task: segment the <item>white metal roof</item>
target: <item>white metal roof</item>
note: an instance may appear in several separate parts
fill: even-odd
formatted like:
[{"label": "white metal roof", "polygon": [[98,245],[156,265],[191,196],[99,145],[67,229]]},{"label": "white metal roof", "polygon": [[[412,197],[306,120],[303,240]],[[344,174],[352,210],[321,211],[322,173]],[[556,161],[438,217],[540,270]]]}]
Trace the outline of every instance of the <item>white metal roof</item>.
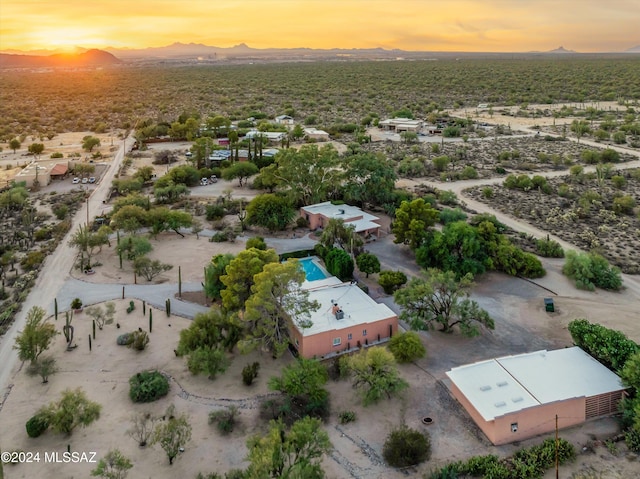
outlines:
[{"label": "white metal roof", "polygon": [[373,222],[379,219],[377,216],[367,213],[357,207],[345,204],[335,205],[328,201],[325,202],[302,207],[302,209],[310,214],[320,214],[328,218],[344,219],[345,223],[349,223],[354,218],[362,217],[362,220],[365,220]]},{"label": "white metal roof", "polygon": [[539,351],[493,359],[453,368],[446,374],[487,422],[505,414],[538,405],[579,397],[587,397],[624,389],[619,377],[579,348],[574,347],[551,351]]},{"label": "white metal roof", "polygon": [[[333,277],[322,280],[304,283],[303,287],[309,291],[309,300],[317,300],[321,307],[311,315],[312,327],[302,330],[303,336],[309,336],[327,331],[343,329],[357,325],[370,323],[397,316],[394,312],[384,304],[377,303],[359,288],[356,284],[336,282],[337,278]],[[343,319],[337,320],[332,310],[334,304],[338,305],[344,313]],[[316,287],[317,283],[321,283],[320,287]]]}]

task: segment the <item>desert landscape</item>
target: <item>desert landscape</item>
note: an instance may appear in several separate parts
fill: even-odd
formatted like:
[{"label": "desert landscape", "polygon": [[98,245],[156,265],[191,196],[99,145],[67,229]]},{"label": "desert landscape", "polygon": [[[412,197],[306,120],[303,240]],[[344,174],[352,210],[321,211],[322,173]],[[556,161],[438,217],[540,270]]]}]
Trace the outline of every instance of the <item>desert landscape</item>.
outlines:
[{"label": "desert landscape", "polygon": [[[134,465],[127,477],[196,477],[200,474],[220,474],[249,467],[247,439],[265,434],[269,420],[262,403],[282,395],[268,387],[269,380],[297,361],[289,352],[276,359],[266,350],[225,352],[231,366],[214,379],[190,373],[186,358],[177,354],[180,331],[189,328],[195,315],[221,303],[204,295],[205,268],[217,254],[239,255],[256,235],[279,254],[311,250],[323,235],[306,227],[293,201],[274,217],[294,213],[283,229],[250,222],[246,215],[252,201],[268,194],[292,192],[281,184],[269,185],[269,163],[253,170],[245,184],[226,172],[233,164],[209,165],[200,139],[179,138],[172,114],[191,107],[194,94],[207,88],[201,71],[190,70],[190,94],[158,114],[152,104],[171,97],[171,78],[185,79],[185,72],[168,68],[143,108],[150,116],[133,129],[124,106],[102,110],[113,128],[55,133],[51,139],[28,134],[16,152],[5,146],[0,154],[0,185],[10,184],[19,168],[32,160],[44,166],[71,161],[93,168],[97,183],[73,184],[74,173],[28,192],[28,202],[14,208],[15,197],[2,197],[3,252],[13,253],[3,264],[3,312],[11,309],[13,322],[0,315],[5,334],[0,339],[1,364],[0,445],[3,451],[58,451],[95,452],[98,459],[117,447]],[[274,113],[291,107],[299,124],[324,126],[332,134],[331,146],[291,137],[291,145],[271,145],[301,156],[317,147],[329,173],[344,169],[343,186],[325,190],[325,199],[356,202],[380,218],[380,234],[363,245],[363,250],[378,257],[381,271],[402,271],[410,278],[424,276],[410,246],[394,242],[395,213],[404,199],[430,198],[438,211],[456,208],[469,217],[479,212],[493,215],[509,229],[506,234],[521,250],[535,253],[535,240],[548,237],[566,249],[598,253],[623,271],[620,291],[580,290],[563,272],[564,259],[538,257],[547,274],[539,278],[522,278],[491,270],[477,276],[470,296],[495,320],[495,328],[472,338],[430,330],[418,332],[427,356],[396,366],[409,387],[401,395],[364,407],[350,379],[330,379],[326,386],[330,396],[330,413],[323,425],[332,446],[320,463],[326,478],[379,478],[426,477],[450,463],[489,453],[508,458],[521,448],[539,444],[548,435],[493,447],[452,393],[446,372],[456,366],[505,355],[572,346],[568,323],[579,317],[618,331],[640,344],[639,217],[640,188],[638,135],[621,127],[637,124],[636,101],[494,104],[490,110],[453,105],[452,97],[468,95],[468,105],[481,101],[466,90],[434,93],[433,101],[416,100],[413,115],[445,121],[452,134],[391,135],[373,124],[387,112],[403,111],[397,87],[389,98],[365,85],[366,106],[356,105],[333,89],[325,96],[323,88],[338,78],[380,71],[383,86],[393,85],[388,65],[341,63],[314,84],[292,88],[290,106],[281,108],[276,87],[260,99],[239,90],[253,91],[256,78],[244,78],[241,65],[215,72],[222,79],[243,78],[228,94],[243,99],[227,117],[229,125],[255,115],[270,123]],[[559,432],[577,451],[577,460],[560,467],[560,477],[575,479],[627,479],[640,471],[638,455],[628,449],[616,418],[607,416]],[[48,322],[62,333],[66,312],[73,312],[74,340],[70,351],[64,334],[58,334],[46,352],[59,368],[46,383],[27,373],[29,363],[18,361],[12,348],[32,305],[45,308]],[[49,431],[34,439],[27,436],[24,423],[68,388],[81,388],[102,407],[98,420],[68,436]],[[172,465],[158,445],[139,446],[129,433],[135,413],[163,417],[170,405],[190,419],[191,435]],[[430,436],[431,459],[401,470],[387,465],[383,450],[388,433],[401,422]],[[188,214],[190,223],[154,231],[154,224],[119,224],[116,214],[129,200],[139,208]],[[4,464],[5,477],[88,477],[97,464]],[[115,243],[126,235],[144,237],[151,247],[144,257],[169,266],[149,280],[135,273],[134,260],[123,259]],[[146,370],[157,370],[169,381],[169,394],[149,404],[133,403],[129,396],[129,379]],[[394,180],[369,187],[359,198],[348,190],[360,164],[376,158]],[[380,272],[367,273],[356,268],[353,279],[373,298],[400,314],[402,309],[380,284]],[[160,202],[160,188],[176,186],[164,181],[180,168],[193,168],[199,176],[173,202]],[[80,225],[97,233],[101,225],[110,226],[106,239],[92,249],[89,269],[75,239]],[[239,410],[235,430],[224,436],[208,420],[209,413],[233,406]],[[114,322],[94,331],[87,307],[115,304]],[[149,344],[140,352],[118,344],[119,335],[137,331],[148,333]],[[325,165],[295,171],[300,190],[320,183],[313,173]],[[117,188],[143,174],[149,176],[132,197]],[[266,64],[254,69],[267,84],[283,73]],[[259,362],[259,374],[251,386],[243,384],[243,367]],[[101,142],[95,160],[81,144],[91,134]],[[315,65],[293,65],[290,76],[317,71]],[[401,65],[408,79],[418,77],[424,66]],[[83,89],[92,74],[80,71],[71,84]],[[29,154],[29,146],[42,141],[45,150],[39,158]],[[595,138],[608,122],[614,122],[609,139]],[[543,298],[552,296],[557,310],[546,313]],[[573,126],[591,115],[589,133]],[[141,80],[125,70],[120,78],[132,85]],[[368,113],[383,96],[385,105],[375,117]],[[352,411],[357,419],[343,425],[339,416]],[[450,75],[457,68],[450,64],[432,67]],[[390,194],[382,200],[369,193],[387,188]],[[142,102],[143,90],[135,87],[128,94]],[[418,89],[406,90],[404,99],[420,98]],[[101,120],[91,111],[81,127]],[[625,144],[614,142],[614,132],[625,132]],[[16,123],[1,125],[9,139]],[[304,100],[305,88],[315,92],[313,101]],[[74,298],[82,299],[81,308],[70,308]],[[249,142],[242,147],[258,152],[258,146]],[[214,101],[228,105],[219,91]],[[216,183],[201,184],[214,173]],[[624,205],[617,199],[627,196],[633,200]],[[435,96],[448,107],[434,106]],[[555,470],[546,471],[544,478],[555,477]],[[78,113],[88,106],[73,103]],[[33,218],[22,214],[33,206]]]}]

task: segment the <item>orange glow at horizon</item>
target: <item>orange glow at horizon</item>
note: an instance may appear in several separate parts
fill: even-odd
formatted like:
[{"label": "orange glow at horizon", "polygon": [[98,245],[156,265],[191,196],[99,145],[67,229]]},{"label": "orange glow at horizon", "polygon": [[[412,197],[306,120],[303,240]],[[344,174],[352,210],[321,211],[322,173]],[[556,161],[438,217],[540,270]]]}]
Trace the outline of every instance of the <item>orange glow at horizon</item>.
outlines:
[{"label": "orange glow at horizon", "polygon": [[0,50],[15,50],[94,48],[139,48],[163,46],[176,42],[195,43],[224,47],[245,43],[254,48],[377,48],[429,51],[493,51],[500,52],[548,50],[561,46],[581,52],[622,51],[640,44],[640,9],[634,0],[611,0],[605,3],[583,0],[578,8],[574,2],[559,2],[555,0],[403,0],[229,0],[223,3],[206,0],[139,0],[135,2],[120,0],[89,2],[78,0],[45,1],[41,0],[2,0],[0,7]]}]

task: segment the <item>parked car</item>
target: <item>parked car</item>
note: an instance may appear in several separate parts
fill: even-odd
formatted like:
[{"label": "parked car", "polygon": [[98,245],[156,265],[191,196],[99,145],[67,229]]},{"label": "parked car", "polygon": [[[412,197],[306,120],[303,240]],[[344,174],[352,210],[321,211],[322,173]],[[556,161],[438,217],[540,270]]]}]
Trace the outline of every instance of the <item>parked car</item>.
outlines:
[{"label": "parked car", "polygon": [[83,184],[87,184],[88,182],[88,178],[85,177],[84,179],[83,177],[81,183]]},{"label": "parked car", "polygon": [[217,183],[218,180],[216,175],[211,175],[209,182],[212,183]]},{"label": "parked car", "polygon": [[201,185],[204,186],[208,185],[209,183],[208,179],[206,178],[202,178],[201,181]]},{"label": "parked car", "polygon": [[90,182],[88,183],[92,183],[92,184],[96,182],[96,178],[94,177],[90,177],[88,181]]},{"label": "parked car", "polygon": [[76,177],[74,177],[72,181],[73,184],[79,184],[80,182],[80,178]]},{"label": "parked car", "polygon": [[192,152],[188,151],[185,154],[186,157],[188,158],[192,157]]}]

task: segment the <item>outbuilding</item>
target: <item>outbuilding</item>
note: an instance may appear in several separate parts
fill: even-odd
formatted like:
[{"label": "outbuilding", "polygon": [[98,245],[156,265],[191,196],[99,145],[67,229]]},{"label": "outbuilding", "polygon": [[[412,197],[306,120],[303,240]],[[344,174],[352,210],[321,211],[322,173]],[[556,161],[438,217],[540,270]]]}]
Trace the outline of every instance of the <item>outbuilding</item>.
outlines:
[{"label": "outbuilding", "polygon": [[498,445],[519,441],[556,430],[556,416],[558,428],[565,428],[579,424],[587,420],[616,413],[625,389],[618,376],[578,347],[549,351],[545,350],[487,360],[454,368],[446,373],[451,381],[451,391],[492,443]]}]

